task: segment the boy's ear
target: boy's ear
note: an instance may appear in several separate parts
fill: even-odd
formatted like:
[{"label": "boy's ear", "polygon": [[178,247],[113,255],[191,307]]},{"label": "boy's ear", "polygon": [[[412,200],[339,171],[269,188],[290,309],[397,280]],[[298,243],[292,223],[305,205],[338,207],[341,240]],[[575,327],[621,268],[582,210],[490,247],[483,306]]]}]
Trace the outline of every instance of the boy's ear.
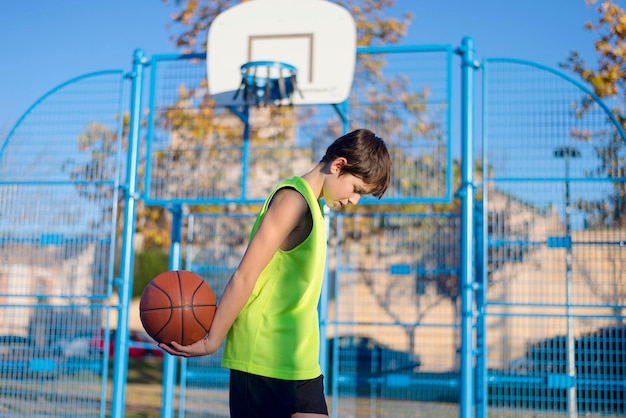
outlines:
[{"label": "boy's ear", "polygon": [[334,174],[335,173],[340,173],[343,167],[343,166],[347,164],[347,159],[343,157],[339,157],[337,158],[331,162],[330,168],[330,172]]}]

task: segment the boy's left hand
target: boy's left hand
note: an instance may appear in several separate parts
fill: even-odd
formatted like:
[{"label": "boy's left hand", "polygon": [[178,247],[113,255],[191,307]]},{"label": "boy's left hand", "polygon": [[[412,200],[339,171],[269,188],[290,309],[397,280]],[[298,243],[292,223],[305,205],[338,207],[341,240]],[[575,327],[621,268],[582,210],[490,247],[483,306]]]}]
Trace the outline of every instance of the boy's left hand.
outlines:
[{"label": "boy's left hand", "polygon": [[208,349],[207,342],[207,338],[205,337],[194,343],[189,345],[184,346],[173,341],[169,344],[163,343],[159,343],[158,346],[165,351],[172,355],[180,356],[185,357],[194,357],[208,355],[213,353]]}]

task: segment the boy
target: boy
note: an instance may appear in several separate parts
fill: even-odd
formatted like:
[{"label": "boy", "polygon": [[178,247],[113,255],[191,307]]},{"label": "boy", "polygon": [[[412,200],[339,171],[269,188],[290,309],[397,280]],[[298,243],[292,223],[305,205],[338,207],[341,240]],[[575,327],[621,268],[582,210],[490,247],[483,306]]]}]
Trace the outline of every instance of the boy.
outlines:
[{"label": "boy", "polygon": [[305,175],[287,180],[278,185],[267,198],[253,227],[247,250],[224,290],[210,332],[201,340],[188,346],[160,344],[163,349],[171,354],[188,357],[214,354],[226,336],[222,366],[231,369],[230,388],[230,409],[232,418],[299,418],[328,416],[319,359],[320,340],[317,309],[322,283],[327,243],[320,198],[332,209],[357,204],[361,196],[368,194],[381,198],[389,185],[392,163],[384,141],[368,130],[360,129],[342,136],[330,145],[321,161]]}]

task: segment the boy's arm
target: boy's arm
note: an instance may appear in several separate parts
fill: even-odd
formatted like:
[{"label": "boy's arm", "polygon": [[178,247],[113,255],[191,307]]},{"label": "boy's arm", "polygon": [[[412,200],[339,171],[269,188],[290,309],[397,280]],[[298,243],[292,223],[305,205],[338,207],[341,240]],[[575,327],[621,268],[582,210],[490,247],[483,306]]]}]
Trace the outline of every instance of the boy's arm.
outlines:
[{"label": "boy's arm", "polygon": [[240,263],[227,284],[220,300],[210,331],[204,339],[187,346],[182,346],[174,342],[170,344],[158,344],[168,353],[187,357],[204,355],[214,353],[219,347],[236,318],[247,302],[261,272],[267,265],[274,254],[307,213],[308,207],[304,197],[297,191],[290,189],[281,189],[275,194],[267,211],[258,229],[250,242]]}]

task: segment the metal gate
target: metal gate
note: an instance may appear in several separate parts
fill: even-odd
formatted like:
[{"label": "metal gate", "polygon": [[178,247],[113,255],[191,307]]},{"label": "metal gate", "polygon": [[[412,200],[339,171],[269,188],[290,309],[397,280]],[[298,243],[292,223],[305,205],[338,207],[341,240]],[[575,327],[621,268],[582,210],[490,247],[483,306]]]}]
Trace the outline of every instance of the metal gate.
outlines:
[{"label": "metal gate", "polygon": [[[21,416],[105,416],[109,333],[113,307],[107,302],[112,295],[118,194],[122,156],[123,76],[122,71],[105,71],[78,77],[54,89],[33,105],[18,122],[0,148],[0,411],[2,417]],[[94,336],[100,336],[103,343],[101,350],[90,345]]]},{"label": "metal gate", "polygon": [[530,62],[507,59],[489,59],[484,62],[483,87],[482,197],[484,233],[483,252],[485,263],[483,316],[479,322],[485,337],[483,360],[489,374],[482,384],[493,411],[529,410],[541,416],[573,416],[591,414],[617,416],[625,413],[626,326],[624,322],[626,295],[626,234],[624,213],[626,152],[623,131],[608,108],[588,89],[559,72]]}]

